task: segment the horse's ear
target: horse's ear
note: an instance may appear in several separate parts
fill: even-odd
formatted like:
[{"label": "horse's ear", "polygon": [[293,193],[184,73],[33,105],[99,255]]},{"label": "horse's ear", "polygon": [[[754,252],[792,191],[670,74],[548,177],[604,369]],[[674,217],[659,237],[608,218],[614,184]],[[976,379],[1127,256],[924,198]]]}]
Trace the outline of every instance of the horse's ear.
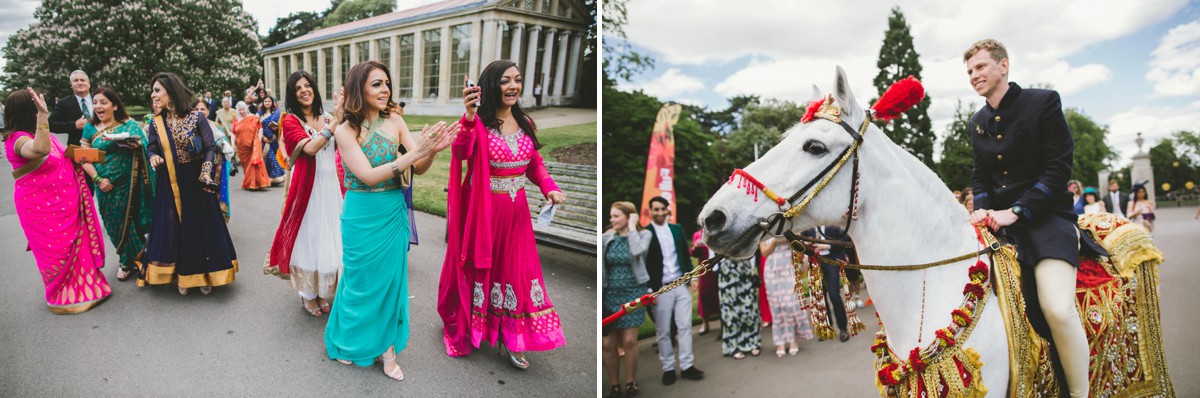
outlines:
[{"label": "horse's ear", "polygon": [[834,95],[843,112],[843,117],[851,117],[857,119],[862,112],[850,88],[850,85],[843,68],[840,65],[836,67],[836,74]]},{"label": "horse's ear", "polygon": [[814,84],[812,86],[812,93],[811,97],[810,102],[819,100],[821,98],[822,94],[818,87]]}]

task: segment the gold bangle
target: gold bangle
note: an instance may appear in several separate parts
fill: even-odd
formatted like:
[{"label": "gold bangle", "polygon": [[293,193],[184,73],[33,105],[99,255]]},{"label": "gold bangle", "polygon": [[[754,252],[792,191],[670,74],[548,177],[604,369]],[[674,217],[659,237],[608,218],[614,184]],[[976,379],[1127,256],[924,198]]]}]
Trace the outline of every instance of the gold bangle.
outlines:
[{"label": "gold bangle", "polygon": [[391,169],[394,176],[398,178],[401,177],[401,173],[398,167],[398,165],[396,161],[392,161],[394,162],[391,162]]},{"label": "gold bangle", "polygon": [[37,130],[49,130],[49,124],[37,124],[36,126]]}]

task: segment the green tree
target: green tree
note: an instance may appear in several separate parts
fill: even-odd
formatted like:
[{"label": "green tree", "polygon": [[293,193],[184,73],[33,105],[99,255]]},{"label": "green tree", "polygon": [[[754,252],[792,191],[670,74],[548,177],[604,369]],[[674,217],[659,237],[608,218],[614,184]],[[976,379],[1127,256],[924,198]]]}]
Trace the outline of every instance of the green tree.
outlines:
[{"label": "green tree", "polygon": [[92,87],[107,86],[117,91],[127,105],[147,104],[151,77],[155,72],[166,71],[178,74],[192,90],[208,89],[216,92],[225,88],[243,87],[260,75],[259,58],[261,47],[258,40],[256,23],[238,0],[205,0],[189,2],[170,2],[151,0],[132,0],[109,6],[81,0],[44,0],[34,13],[35,23],[11,35],[3,50],[7,61],[0,84],[9,89],[30,86],[47,89],[51,97],[69,94],[68,75],[72,70],[82,70],[91,76]]},{"label": "green tree", "polygon": [[752,103],[745,107],[741,121],[741,125],[745,126],[753,124],[757,124],[774,130],[778,133],[784,132],[799,123],[805,112],[806,107],[793,102],[784,100],[769,99],[764,101]]},{"label": "green tree", "polygon": [[942,144],[941,159],[936,170],[943,181],[952,190],[957,190],[972,186],[972,172],[974,165],[973,151],[969,127],[969,121],[976,107],[973,103],[965,106],[960,99],[956,105],[953,121],[947,127],[947,135]]},{"label": "green tree", "polygon": [[604,76],[602,85],[606,87],[613,86],[620,80],[628,81],[632,76],[654,67],[654,60],[648,56],[635,51],[630,46],[623,28],[627,21],[627,10],[626,5],[629,0],[612,0],[604,2],[603,27],[606,38],[603,43],[603,49],[605,56],[603,63]]},{"label": "green tree", "polygon": [[[603,134],[604,151],[602,193],[602,211],[606,212],[614,201],[630,201],[640,205],[643,192],[646,166],[649,150],[649,142],[657,112],[662,105],[661,101],[640,91],[630,92],[619,91],[613,87],[603,87]],[[696,217],[709,197],[719,189],[723,180],[728,174],[721,175],[713,167],[717,162],[711,134],[702,130],[697,122],[691,119],[685,110],[674,130],[675,146],[675,186],[677,202],[677,221],[689,234],[697,229]]]},{"label": "green tree", "polygon": [[323,13],[304,11],[299,12],[294,12],[283,17],[278,18],[275,25],[270,30],[267,35],[263,40],[263,48],[270,48],[309,33],[314,30],[319,29],[324,24],[325,18]]},{"label": "green tree", "polygon": [[723,110],[710,110],[706,107],[686,104],[681,105],[693,119],[699,123],[703,131],[710,132],[719,135],[727,134],[737,128],[739,118],[747,107],[756,104],[760,103],[760,97],[756,95],[741,95],[728,99],[731,105]]},{"label": "green tree", "polygon": [[396,7],[396,0],[346,0],[342,1],[335,1],[332,7],[332,11],[325,16],[324,27],[329,27],[393,12]]},{"label": "green tree", "polygon": [[1067,108],[1064,113],[1074,141],[1074,156],[1072,178],[1081,181],[1086,186],[1098,186],[1098,171],[1109,169],[1109,163],[1117,158],[1118,154],[1112,150],[1106,142],[1108,131],[1107,126],[1101,126],[1079,110],[1074,108]]},{"label": "green tree", "polygon": [[[892,13],[888,20],[888,26],[879,54],[877,65],[879,72],[873,82],[878,92],[882,93],[893,83],[909,76],[921,79],[922,66],[919,61],[919,56],[914,47],[910,28],[901,10],[897,7],[892,9]],[[927,166],[937,171],[933,158],[933,148],[936,136],[932,129],[928,111],[931,100],[927,94],[924,99],[904,113],[904,116],[886,123],[878,123],[881,128],[894,142],[915,156]]]},{"label": "green tree", "polygon": [[1196,136],[1189,131],[1178,131],[1168,138],[1163,138],[1149,151],[1152,169],[1157,185],[1154,189],[1160,194],[1166,194],[1161,188],[1163,183],[1170,183],[1172,191],[1183,188],[1186,181],[1200,182],[1195,179],[1197,167],[1195,147]]}]

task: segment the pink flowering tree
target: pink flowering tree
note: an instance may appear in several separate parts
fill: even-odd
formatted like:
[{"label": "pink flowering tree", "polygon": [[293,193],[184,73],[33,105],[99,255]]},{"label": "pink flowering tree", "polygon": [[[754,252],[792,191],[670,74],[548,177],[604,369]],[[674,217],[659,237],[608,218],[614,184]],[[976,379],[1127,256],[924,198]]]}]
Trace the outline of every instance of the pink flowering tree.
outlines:
[{"label": "pink flowering tree", "polygon": [[48,90],[55,98],[69,94],[68,74],[74,70],[84,70],[91,77],[92,87],[107,86],[116,90],[127,104],[147,104],[150,88],[149,81],[154,73],[162,71],[177,73],[196,95],[208,90],[218,93],[226,89],[238,89],[258,80],[261,75],[260,46],[256,21],[244,9],[240,0],[190,0],[186,1],[128,0],[110,5],[86,0],[44,0],[35,13],[36,22],[10,36],[3,49],[7,61],[0,79],[0,86],[11,89],[29,86]]}]

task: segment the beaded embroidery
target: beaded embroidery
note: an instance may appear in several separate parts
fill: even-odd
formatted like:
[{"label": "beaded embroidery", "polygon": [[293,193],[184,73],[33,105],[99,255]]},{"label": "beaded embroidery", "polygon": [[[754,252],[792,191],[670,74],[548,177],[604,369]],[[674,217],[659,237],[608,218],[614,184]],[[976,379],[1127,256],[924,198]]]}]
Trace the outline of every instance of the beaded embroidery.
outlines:
[{"label": "beaded embroidery", "polygon": [[489,133],[504,140],[513,155],[517,156],[519,152],[519,148],[520,138],[525,135],[523,131],[519,129],[513,134],[506,135],[496,129],[488,128]]},{"label": "beaded embroidery", "polygon": [[531,162],[528,158],[523,160],[507,162],[497,162],[493,161],[489,163],[492,168],[507,169],[514,169],[526,166]]},{"label": "beaded embroidery", "polygon": [[536,278],[530,281],[532,286],[530,293],[531,299],[535,307],[540,307],[545,306],[544,293],[542,288],[540,284]]},{"label": "beaded embroidery", "polygon": [[505,192],[509,194],[510,198],[514,201],[518,191],[522,189],[524,185],[524,176],[520,175],[513,177],[493,177],[490,179],[491,183],[491,190],[494,192]]},{"label": "beaded embroidery", "polygon": [[482,308],[484,302],[484,298],[483,285],[479,282],[474,282],[473,301],[473,306]]}]

